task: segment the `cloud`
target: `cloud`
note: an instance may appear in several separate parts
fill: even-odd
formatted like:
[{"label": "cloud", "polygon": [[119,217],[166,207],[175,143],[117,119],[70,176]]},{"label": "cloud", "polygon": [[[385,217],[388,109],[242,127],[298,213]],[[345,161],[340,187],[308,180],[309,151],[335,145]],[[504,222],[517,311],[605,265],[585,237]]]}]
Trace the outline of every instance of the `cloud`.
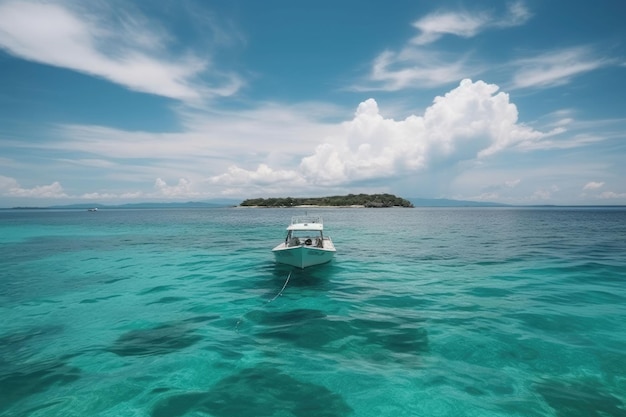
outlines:
[{"label": "cloud", "polygon": [[493,24],[494,27],[511,27],[520,26],[526,23],[533,16],[526,6],[523,1],[516,1],[508,4],[508,8],[506,14],[500,17],[494,19]]},{"label": "cloud", "polygon": [[68,197],[60,183],[56,181],[48,185],[42,185],[31,188],[24,188],[13,178],[4,176],[0,176],[0,191],[1,195],[8,197],[48,198],[63,198]]},{"label": "cloud", "polygon": [[504,181],[504,186],[508,188],[514,188],[520,184],[521,180],[519,179],[515,179],[515,180]]},{"label": "cloud", "polygon": [[222,174],[210,177],[205,181],[211,186],[216,187],[221,195],[231,195],[235,196],[246,195],[300,195],[304,192],[310,192],[313,188],[300,173],[292,169],[273,169],[265,164],[259,164],[256,170],[249,170],[241,168],[235,165],[230,166],[226,172]]},{"label": "cloud", "polygon": [[74,165],[87,167],[92,168],[103,168],[110,169],[114,167],[118,166],[118,164],[108,160],[88,158],[82,159],[67,159],[59,159],[60,162]]},{"label": "cloud", "polygon": [[[365,82],[351,87],[356,91],[397,91],[408,88],[430,88],[457,82],[464,78],[475,77],[491,69],[485,65],[476,64],[472,58],[476,53],[469,49],[462,53],[447,53],[441,48],[434,49],[433,44],[445,35],[467,38],[473,37],[486,30],[503,29],[525,24],[532,16],[523,2],[510,3],[505,14],[499,15],[484,11],[471,12],[467,11],[434,12],[419,19],[413,25],[420,33],[398,50],[386,50],[378,55],[372,62],[370,71]],[[535,56],[521,58],[499,65],[511,72],[511,80],[507,88],[511,90],[526,88],[550,88],[570,83],[574,77],[610,65],[616,64],[614,60],[598,56],[590,46],[575,46],[541,53]]]},{"label": "cloud", "polygon": [[56,181],[48,185],[41,185],[30,188],[24,188],[13,178],[4,176],[0,176],[0,196],[14,198],[39,199],[57,199],[61,198],[65,199],[76,198],[84,200],[96,200],[101,201],[105,200],[134,199],[145,198],[152,199],[165,197],[166,198],[210,197],[210,193],[203,193],[194,191],[191,181],[184,178],[179,179],[178,183],[174,185],[168,185],[165,181],[160,178],[156,179],[154,185],[154,192],[144,192],[140,191],[124,192],[97,192],[85,193],[81,195],[70,195],[66,193],[60,182]]},{"label": "cloud", "polygon": [[419,35],[412,39],[412,43],[419,45],[425,45],[434,42],[445,35],[453,35],[467,38],[472,37],[485,30],[494,27],[498,28],[516,26],[523,24],[532,16],[521,1],[510,4],[506,14],[502,16],[494,16],[487,12],[435,12],[424,17],[415,22],[413,26],[420,31]]},{"label": "cloud", "polygon": [[226,186],[254,185],[257,186],[279,185],[282,183],[288,183],[291,185],[303,184],[302,178],[295,171],[289,170],[274,170],[265,164],[260,164],[255,171],[246,170],[234,165],[230,167],[226,173],[209,178],[209,182],[213,184],[218,184]]},{"label": "cloud", "polygon": [[549,200],[553,198],[554,194],[559,192],[560,190],[558,186],[554,185],[550,186],[552,187],[545,188],[541,188],[535,191],[530,198],[531,201],[536,200]]},{"label": "cloud", "polygon": [[516,179],[512,180],[508,180],[494,184],[483,187],[483,194],[478,198],[481,200],[493,199],[499,194],[497,193],[501,191],[515,188],[521,183],[521,179]]},{"label": "cloud", "polygon": [[[279,181],[282,169],[288,171],[304,156],[309,155],[321,140],[336,130],[337,124],[326,120],[347,111],[336,106],[311,102],[288,106],[275,103],[265,103],[254,109],[218,112],[185,106],[177,108],[182,130],[174,133],[161,133],[125,130],[93,125],[57,125],[51,133],[52,140],[43,142],[22,141],[0,138],[0,147],[8,153],[48,155],[63,155],[63,158],[54,158],[52,171],[64,185],[68,181],[77,181],[76,170],[78,166],[89,166],[89,183],[93,190],[77,197],[91,200],[104,199],[162,198],[169,196],[181,196],[187,191],[192,198],[209,198],[222,194],[232,194],[224,183],[235,184],[239,181],[250,184],[250,191],[267,189],[271,186],[262,178]],[[234,164],[253,171],[261,164],[274,167],[274,176],[264,173],[263,169],[253,176],[238,180],[237,171],[230,172],[228,168]],[[18,168],[22,171],[40,172],[39,166],[24,164]],[[221,173],[231,173],[221,178],[221,186],[206,179]],[[123,184],[124,192],[111,189],[112,184]],[[288,185],[303,185],[295,178],[289,177]],[[183,178],[189,182],[188,189],[177,178]],[[141,193],[127,187],[141,187]],[[285,187],[276,190],[279,194]]]},{"label": "cloud", "polygon": [[[23,59],[72,70],[103,78],[132,90],[171,98],[188,102],[197,102],[210,96],[234,94],[242,85],[240,78],[233,74],[221,73],[215,69],[204,55],[195,54],[188,51],[172,53],[163,27],[151,28],[155,25],[137,13],[131,15],[120,10],[85,10],[71,9],[68,4],[38,1],[6,1],[0,4],[0,47],[13,55]],[[212,82],[204,81],[208,77]]]},{"label": "cloud", "polygon": [[444,35],[449,34],[464,37],[471,37],[482,30],[490,20],[490,17],[485,13],[472,14],[468,13],[451,12],[449,13],[437,13],[429,15],[415,22],[413,26],[421,32],[419,36],[415,37],[412,42],[419,45],[429,44],[437,40]]},{"label": "cloud", "polygon": [[618,193],[611,191],[607,191],[602,193],[598,196],[602,199],[621,199],[626,198],[626,193]]},{"label": "cloud", "polygon": [[[29,142],[0,140],[0,144],[10,153],[33,152],[66,156],[55,160],[53,184],[25,189],[12,177],[0,177],[0,193],[4,196],[52,196],[89,200],[213,198],[219,195],[242,196],[292,195],[401,190],[418,188],[423,194],[435,178],[447,187],[445,191],[428,189],[440,196],[449,191],[461,199],[473,198],[521,203],[558,196],[557,189],[546,187],[537,190],[532,186],[538,182],[556,184],[562,189],[571,188],[561,178],[566,177],[584,185],[587,178],[599,178],[608,167],[552,164],[542,170],[538,150],[587,146],[592,143],[576,134],[555,133],[556,128],[581,129],[580,121],[557,122],[570,114],[564,110],[548,117],[548,131],[538,130],[519,122],[517,107],[497,85],[466,79],[446,93],[436,97],[423,113],[397,118],[389,117],[374,99],[365,100],[342,122],[328,122],[329,109],[312,104],[288,107],[270,103],[247,111],[217,113],[185,107],[182,124],[184,130],[176,133],[133,132],[94,126],[61,125],[55,134],[60,139],[49,142]],[[93,192],[78,195],[67,192],[59,185],[74,177],[77,164],[91,166]],[[597,124],[582,124],[583,129],[597,130]],[[125,184],[122,190],[111,188],[119,180]],[[344,110],[331,108],[331,115]],[[608,140],[599,135],[595,140]],[[513,199],[523,194],[529,197]],[[30,169],[25,164],[20,170]],[[506,159],[515,156],[515,162]]]},{"label": "cloud", "polygon": [[521,1],[509,5],[506,15],[495,16],[487,12],[435,12],[420,19],[412,25],[421,33],[407,42],[399,51],[387,50],[381,53],[373,60],[370,72],[364,84],[352,86],[353,91],[396,91],[407,88],[430,88],[457,82],[462,79],[475,76],[486,70],[482,66],[469,63],[471,51],[464,54],[454,53],[445,53],[440,49],[429,48],[428,46],[446,34],[467,38],[472,37],[485,30],[493,28],[500,29],[523,24],[532,16]]},{"label": "cloud", "polygon": [[[581,197],[589,197],[602,200],[611,200],[622,199],[626,198],[626,193],[621,193],[608,190],[599,192],[601,188],[605,187],[605,182],[590,181],[583,186]],[[589,194],[586,192],[592,192]],[[594,194],[594,190],[596,193]]]},{"label": "cloud", "polygon": [[[322,121],[346,110],[333,106],[314,103],[287,106],[274,103],[264,103],[253,109],[220,112],[184,106],[177,109],[182,131],[164,133],[140,131],[130,131],[95,125],[59,125],[55,127],[53,142],[32,144],[22,141],[0,140],[0,145],[17,149],[37,147],[46,150],[54,150],[70,155],[81,154],[73,159],[75,165],[92,160],[99,166],[114,163],[122,169],[134,160],[143,166],[153,160],[157,168],[163,166],[166,160],[179,165],[182,170],[201,166],[201,170],[206,172],[208,162],[213,167],[219,168],[230,162],[246,160],[256,164],[268,160],[285,162],[306,154],[326,135],[335,127],[332,123]],[[163,174],[154,174],[151,178],[172,176]]]},{"label": "cloud", "polygon": [[[360,103],[352,120],[341,123],[324,142],[317,146],[313,154],[303,157],[296,169],[277,171],[263,164],[254,172],[234,165],[224,174],[211,177],[211,183],[232,186],[244,186],[249,183],[261,184],[279,181],[305,183],[309,186],[322,187],[339,187],[393,179],[406,175],[487,157],[527,142],[540,140],[547,135],[518,123],[517,107],[510,102],[507,94],[498,92],[498,86],[480,81],[475,82],[465,79],[455,88],[443,96],[436,97],[423,116],[412,115],[401,121],[383,117],[374,98]],[[514,180],[510,185],[517,185]]]},{"label": "cloud", "polygon": [[167,197],[189,197],[199,194],[192,190],[191,183],[188,179],[184,178],[180,178],[176,185],[168,185],[165,181],[158,177],[155,181],[154,187],[160,195]]},{"label": "cloud", "polygon": [[513,76],[511,89],[527,88],[552,87],[566,84],[570,82],[572,78],[583,73],[591,71],[607,65],[611,62],[606,59],[594,57],[590,49],[586,47],[575,47],[547,52],[532,58],[527,58],[519,59],[511,64],[517,68]]},{"label": "cloud", "polygon": [[465,62],[465,58],[452,57],[437,51],[430,51],[412,48],[407,48],[399,52],[386,51],[379,55],[374,61],[367,86],[356,86],[353,90],[370,91],[382,90],[387,91],[396,91],[406,88],[430,87],[442,85],[457,81],[478,71],[469,69]]},{"label": "cloud", "polygon": [[94,192],[92,193],[86,193],[80,196],[81,199],[88,200],[111,200],[118,199],[119,197],[120,196],[114,193],[106,193]]},{"label": "cloud", "polygon": [[14,188],[18,188],[19,186],[18,182],[13,178],[0,175],[0,190],[5,191]]},{"label": "cloud", "polygon": [[593,182],[588,182],[583,188],[583,190],[593,190],[598,189],[604,186],[604,182],[595,182],[591,181]]}]

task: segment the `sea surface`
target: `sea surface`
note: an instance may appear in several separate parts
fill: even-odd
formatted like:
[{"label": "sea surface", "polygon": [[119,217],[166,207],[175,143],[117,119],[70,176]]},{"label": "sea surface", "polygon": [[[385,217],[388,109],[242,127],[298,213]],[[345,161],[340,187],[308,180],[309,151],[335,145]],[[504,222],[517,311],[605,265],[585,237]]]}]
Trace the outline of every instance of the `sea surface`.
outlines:
[{"label": "sea surface", "polygon": [[308,209],[308,215],[323,215],[326,231],[338,250],[332,263],[303,270],[275,264],[270,249],[283,240],[291,215],[304,215],[304,209],[215,209],[71,210],[0,210],[0,416],[290,417],[475,416],[626,417],[626,208],[498,208]]}]

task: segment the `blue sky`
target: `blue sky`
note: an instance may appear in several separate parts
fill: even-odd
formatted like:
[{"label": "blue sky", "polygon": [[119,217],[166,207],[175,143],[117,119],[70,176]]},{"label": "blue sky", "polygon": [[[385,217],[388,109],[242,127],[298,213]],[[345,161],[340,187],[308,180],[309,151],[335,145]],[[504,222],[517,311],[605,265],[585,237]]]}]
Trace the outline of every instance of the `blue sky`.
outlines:
[{"label": "blue sky", "polygon": [[283,0],[251,1],[59,1],[0,0],[0,206],[157,201],[198,201],[214,199],[389,192],[405,197],[446,198],[519,204],[626,204],[626,9],[623,0],[581,1],[462,1],[399,0],[391,2],[360,0],[302,2]]}]

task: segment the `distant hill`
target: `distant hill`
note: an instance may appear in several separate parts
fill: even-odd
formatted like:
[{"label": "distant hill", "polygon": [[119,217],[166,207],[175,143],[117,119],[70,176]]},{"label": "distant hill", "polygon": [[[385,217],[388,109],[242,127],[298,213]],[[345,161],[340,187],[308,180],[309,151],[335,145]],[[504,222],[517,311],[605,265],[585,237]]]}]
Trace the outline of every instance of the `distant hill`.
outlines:
[{"label": "distant hill", "polygon": [[463,200],[443,199],[408,198],[415,207],[506,207],[510,205],[505,204],[490,202],[480,202]]}]

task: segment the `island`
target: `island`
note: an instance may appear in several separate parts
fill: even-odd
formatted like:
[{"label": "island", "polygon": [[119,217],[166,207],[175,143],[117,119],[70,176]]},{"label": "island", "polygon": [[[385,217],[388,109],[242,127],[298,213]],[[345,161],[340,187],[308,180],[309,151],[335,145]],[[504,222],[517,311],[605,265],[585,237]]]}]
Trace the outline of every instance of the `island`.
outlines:
[{"label": "island", "polygon": [[243,207],[286,207],[309,206],[348,207],[365,207],[372,208],[395,207],[407,207],[412,208],[413,204],[409,201],[391,194],[350,194],[343,196],[314,197],[300,198],[285,197],[283,198],[260,198],[246,199],[239,205]]}]

